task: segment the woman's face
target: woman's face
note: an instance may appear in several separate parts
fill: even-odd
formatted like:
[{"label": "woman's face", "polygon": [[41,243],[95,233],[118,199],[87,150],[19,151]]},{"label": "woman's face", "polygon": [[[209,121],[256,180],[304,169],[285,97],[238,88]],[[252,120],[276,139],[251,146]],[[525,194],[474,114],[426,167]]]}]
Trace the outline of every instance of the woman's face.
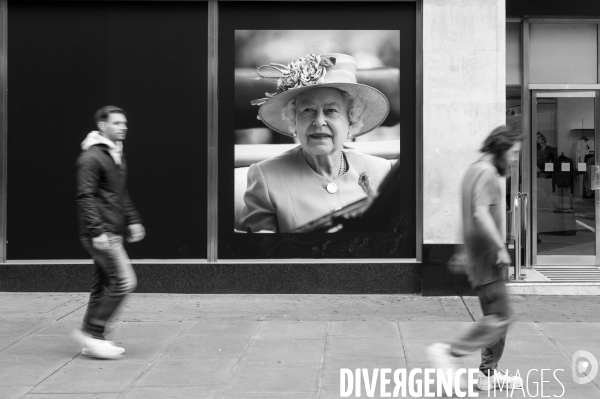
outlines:
[{"label": "woman's face", "polygon": [[326,155],[333,154],[340,150],[349,132],[350,123],[342,91],[330,88],[318,88],[302,94],[296,100],[296,126],[297,136],[302,146],[303,150],[312,155]]},{"label": "woman's face", "polygon": [[544,140],[542,136],[539,134],[537,134],[537,143],[540,144],[544,144]]}]

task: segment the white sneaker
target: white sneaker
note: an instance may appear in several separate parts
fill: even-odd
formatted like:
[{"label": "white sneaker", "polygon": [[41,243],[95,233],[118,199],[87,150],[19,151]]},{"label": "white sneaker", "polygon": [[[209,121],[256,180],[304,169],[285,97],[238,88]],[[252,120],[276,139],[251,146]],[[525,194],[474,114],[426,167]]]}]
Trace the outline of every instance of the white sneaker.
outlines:
[{"label": "white sneaker", "polygon": [[[121,347],[116,346],[113,341],[103,341],[105,342],[109,345],[115,348],[115,352],[121,352],[117,355],[125,353],[125,349]],[[83,356],[93,356],[93,351],[91,351],[89,347],[84,346],[81,352]]]},{"label": "white sneaker", "polygon": [[497,388],[507,389],[518,388],[523,388],[523,379],[519,377],[499,369],[495,369],[493,375],[489,376],[480,371],[478,380],[477,389],[484,391],[493,390]]},{"label": "white sneaker", "polygon": [[76,329],[71,334],[74,339],[83,347],[82,354],[101,359],[117,359],[124,353],[124,349],[112,345],[108,342],[104,340],[94,338],[84,333],[80,330]]},{"label": "white sneaker", "polygon": [[[430,360],[436,369],[441,369],[441,371],[445,376],[448,381],[454,381],[454,373],[463,366],[460,358],[451,354],[451,345],[444,343],[435,343],[427,348],[427,353]],[[460,385],[462,390],[467,387],[467,380],[462,375]]]}]

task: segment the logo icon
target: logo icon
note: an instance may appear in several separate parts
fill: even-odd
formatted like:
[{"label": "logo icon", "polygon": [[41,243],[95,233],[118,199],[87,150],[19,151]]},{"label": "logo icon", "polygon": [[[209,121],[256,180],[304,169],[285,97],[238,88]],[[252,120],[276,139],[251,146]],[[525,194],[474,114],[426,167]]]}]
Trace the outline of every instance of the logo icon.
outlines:
[{"label": "logo icon", "polygon": [[598,361],[593,354],[587,351],[579,350],[574,353],[572,359],[572,376],[575,383],[580,384],[586,384],[592,381],[598,373],[599,366]]}]

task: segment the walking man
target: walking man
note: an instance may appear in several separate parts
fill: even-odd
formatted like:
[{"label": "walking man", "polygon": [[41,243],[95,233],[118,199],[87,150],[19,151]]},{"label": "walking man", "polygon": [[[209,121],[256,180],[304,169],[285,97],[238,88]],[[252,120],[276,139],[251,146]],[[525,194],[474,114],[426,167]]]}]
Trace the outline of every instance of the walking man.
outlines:
[{"label": "walking man", "polygon": [[72,335],[83,347],[82,354],[104,359],[118,358],[125,350],[104,339],[104,331],[107,322],[115,312],[127,294],[133,291],[137,284],[136,276],[123,246],[123,240],[126,236],[128,242],[135,242],[144,238],[145,231],[140,218],[131,201],[126,186],[126,164],[122,148],[127,132],[127,119],[123,110],[114,106],[105,106],[98,110],[94,117],[99,131],[92,131],[81,144],[82,152],[76,162],[77,174],[77,199],[80,227],[80,238],[83,245],[94,260],[94,273],[92,290],[81,330],[75,330]]},{"label": "walking man", "polygon": [[468,168],[462,182],[462,215],[464,234],[464,250],[466,271],[472,286],[477,291],[483,315],[483,319],[474,325],[469,331],[448,343],[436,343],[428,348],[428,353],[435,366],[454,380],[454,372],[461,367],[459,358],[481,348],[481,361],[477,387],[481,390],[495,389],[497,386],[522,388],[522,379],[497,368],[502,355],[511,315],[505,283],[506,269],[512,262],[502,237],[502,215],[505,210],[501,205],[502,193],[499,177],[509,175],[511,165],[518,160],[523,135],[510,126],[502,125],[493,130],[484,142],[481,158]]}]

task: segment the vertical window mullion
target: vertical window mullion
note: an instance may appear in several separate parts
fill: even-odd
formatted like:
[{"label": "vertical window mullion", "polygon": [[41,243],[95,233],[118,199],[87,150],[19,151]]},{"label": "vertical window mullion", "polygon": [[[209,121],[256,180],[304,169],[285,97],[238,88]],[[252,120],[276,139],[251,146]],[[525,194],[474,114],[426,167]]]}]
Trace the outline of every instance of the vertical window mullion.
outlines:
[{"label": "vertical window mullion", "polygon": [[218,79],[218,4],[217,0],[209,0],[208,7],[208,93],[207,146],[208,150],[207,155],[207,193],[208,197],[207,232],[207,258],[209,262],[216,262],[218,258],[218,254],[217,250],[218,246],[218,192],[218,99],[217,95]]}]

